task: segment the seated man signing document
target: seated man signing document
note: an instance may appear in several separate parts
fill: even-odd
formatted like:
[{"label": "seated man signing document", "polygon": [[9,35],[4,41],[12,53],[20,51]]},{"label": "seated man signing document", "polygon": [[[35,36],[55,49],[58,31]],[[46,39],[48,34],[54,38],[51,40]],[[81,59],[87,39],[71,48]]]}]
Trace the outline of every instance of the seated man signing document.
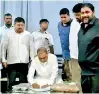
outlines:
[{"label": "seated man signing document", "polygon": [[[26,77],[28,77],[28,81],[31,85],[33,88],[44,88],[55,83],[58,73],[58,64],[56,56],[54,54],[48,53],[47,49],[43,47],[40,47],[37,51],[37,55],[34,59],[31,64],[28,72],[28,76]],[[36,75],[34,78],[35,70],[36,71]]]}]

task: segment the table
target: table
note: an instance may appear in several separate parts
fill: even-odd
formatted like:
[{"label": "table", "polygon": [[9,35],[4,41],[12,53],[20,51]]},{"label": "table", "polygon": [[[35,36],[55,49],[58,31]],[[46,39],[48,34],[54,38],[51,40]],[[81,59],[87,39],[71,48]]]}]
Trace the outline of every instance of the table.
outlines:
[{"label": "table", "polygon": [[[47,91],[36,91],[33,89],[31,87],[28,83],[22,83],[24,84],[16,85],[14,89],[15,90],[13,90],[7,93],[14,94],[72,94],[72,93],[58,92],[52,92],[52,90],[48,90],[50,89],[48,87]],[[24,87],[26,87],[25,91],[24,89],[23,91]],[[16,90],[17,87],[18,90]],[[21,90],[20,88],[21,85]],[[77,94],[76,92],[75,94]],[[78,91],[78,93],[79,93],[79,92]],[[74,94],[74,93],[73,92],[73,94]]]},{"label": "table", "polygon": [[[30,90],[30,89],[24,90],[23,92],[22,90],[17,90],[17,91],[12,90],[12,91],[6,91],[6,89],[7,87],[6,87],[5,83],[7,84],[6,80],[7,81],[7,79],[2,79],[1,83],[2,82],[2,84],[3,86],[1,88],[3,88],[3,90],[2,93],[7,93],[7,94],[67,94],[67,93],[64,92],[52,92],[52,91],[46,91],[46,92],[38,92],[38,91],[33,91],[33,90]],[[68,94],[71,94],[71,93],[68,93]],[[78,94],[76,93],[76,94]],[[6,91],[6,92],[5,91]],[[74,94],[74,93],[73,93]]]}]

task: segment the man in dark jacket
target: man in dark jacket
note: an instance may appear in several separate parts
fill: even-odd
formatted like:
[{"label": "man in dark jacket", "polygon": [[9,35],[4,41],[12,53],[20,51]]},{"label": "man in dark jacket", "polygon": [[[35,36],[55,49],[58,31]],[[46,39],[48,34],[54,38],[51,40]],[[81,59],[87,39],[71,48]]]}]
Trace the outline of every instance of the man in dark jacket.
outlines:
[{"label": "man in dark jacket", "polygon": [[92,4],[88,3],[84,3],[81,9],[82,19],[81,29],[80,30],[78,34],[78,44],[79,54],[78,59],[80,67],[81,67],[82,73],[81,81],[82,85],[82,89],[83,93],[99,93],[99,19],[95,17],[95,15],[94,6]]}]

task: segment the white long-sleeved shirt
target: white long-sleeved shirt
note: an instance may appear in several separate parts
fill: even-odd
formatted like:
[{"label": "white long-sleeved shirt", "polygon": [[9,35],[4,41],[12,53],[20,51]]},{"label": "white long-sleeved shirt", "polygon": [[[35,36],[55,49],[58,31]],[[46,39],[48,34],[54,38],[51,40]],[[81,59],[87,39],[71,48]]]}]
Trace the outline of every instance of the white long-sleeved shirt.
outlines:
[{"label": "white long-sleeved shirt", "polygon": [[[1,69],[2,69],[2,63],[1,63],[1,43],[0,43],[0,73],[1,73]],[[1,76],[0,76],[1,79]],[[1,75],[1,74],[0,74]]]},{"label": "white long-sleeved shirt", "polygon": [[[4,25],[1,27],[0,28],[0,61],[1,63],[1,41],[5,34],[9,31],[13,30],[14,29],[12,25],[10,28],[9,28]],[[2,69],[2,64],[0,63],[0,69]]]},{"label": "white long-sleeved shirt", "polygon": [[76,21],[78,20],[74,19],[71,24],[69,38],[69,44],[70,54],[71,58],[78,59],[78,33],[80,29],[80,23]]},{"label": "white long-sleeved shirt", "polygon": [[50,52],[49,46],[55,45],[54,44],[52,35],[48,32],[47,31],[43,32],[40,32],[40,30],[37,31],[33,32],[32,35],[35,46],[35,55],[37,55],[37,49],[40,47],[46,47],[49,52]]},{"label": "white long-sleeved shirt", "polygon": [[[34,50],[32,38],[31,34],[27,31],[23,30],[25,31],[19,34],[17,33],[13,30],[14,31],[7,32],[7,33],[4,37],[2,41],[2,62],[7,62],[8,64],[21,63],[28,63],[29,61],[29,55],[32,59],[34,56]],[[7,52],[7,60],[6,60],[5,56],[6,58],[6,50]]]},{"label": "white long-sleeved shirt", "polygon": [[[33,60],[32,62],[29,69],[27,79],[28,77],[28,81],[32,86],[33,83],[37,83],[41,85],[47,84],[52,85],[55,81],[56,77],[57,79],[58,71],[58,64],[56,56],[50,53],[48,54],[48,58],[47,63],[46,61],[43,65],[42,62],[41,63],[38,57],[36,57],[34,58],[34,62]],[[34,75],[36,69],[37,76],[35,78]]]}]

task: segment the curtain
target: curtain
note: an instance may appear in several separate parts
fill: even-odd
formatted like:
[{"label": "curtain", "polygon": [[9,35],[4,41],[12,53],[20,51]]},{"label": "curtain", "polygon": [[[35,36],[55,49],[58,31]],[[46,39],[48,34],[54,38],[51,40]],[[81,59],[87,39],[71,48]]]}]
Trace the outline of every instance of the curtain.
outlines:
[{"label": "curtain", "polygon": [[61,48],[60,41],[57,28],[58,23],[60,20],[60,18],[59,13],[60,9],[64,8],[68,8],[69,9],[71,18],[74,18],[74,16],[72,12],[72,9],[75,4],[82,2],[91,2],[95,7],[96,12],[96,16],[99,17],[98,7],[99,1],[95,1],[83,0],[63,0],[65,1],[58,0],[54,1],[56,0],[46,1],[48,0],[44,1],[45,0],[41,1],[39,0],[31,1],[33,0],[29,1],[25,1],[27,0],[22,1],[18,0],[14,1],[13,0],[7,1],[9,0],[4,1],[0,0],[0,13],[1,11],[0,20],[0,25],[1,27],[4,23],[3,18],[4,18],[4,14],[7,13],[11,13],[13,18],[13,22],[16,17],[23,17],[25,19],[26,25],[26,30],[27,30],[32,33],[33,31],[37,31],[39,28],[40,27],[39,24],[40,19],[45,18],[49,20],[49,24],[48,33],[49,31],[52,35],[54,39],[54,44],[55,54],[61,54]]}]

